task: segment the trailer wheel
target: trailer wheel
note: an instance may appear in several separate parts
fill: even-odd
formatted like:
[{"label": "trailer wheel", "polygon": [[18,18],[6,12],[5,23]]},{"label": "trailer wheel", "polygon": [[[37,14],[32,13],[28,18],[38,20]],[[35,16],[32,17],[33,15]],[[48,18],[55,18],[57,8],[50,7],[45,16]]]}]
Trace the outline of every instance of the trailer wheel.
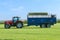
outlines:
[{"label": "trailer wheel", "polygon": [[40,28],[42,28],[42,25],[40,25]]},{"label": "trailer wheel", "polygon": [[50,28],[52,26],[49,24],[47,24],[47,28]]},{"label": "trailer wheel", "polygon": [[42,28],[46,28],[46,26],[47,25],[43,24],[39,26]]},{"label": "trailer wheel", "polygon": [[4,25],[5,29],[9,29],[10,28],[10,24],[6,24]]},{"label": "trailer wheel", "polygon": [[23,23],[17,23],[16,27],[18,28],[22,28],[23,27]]}]

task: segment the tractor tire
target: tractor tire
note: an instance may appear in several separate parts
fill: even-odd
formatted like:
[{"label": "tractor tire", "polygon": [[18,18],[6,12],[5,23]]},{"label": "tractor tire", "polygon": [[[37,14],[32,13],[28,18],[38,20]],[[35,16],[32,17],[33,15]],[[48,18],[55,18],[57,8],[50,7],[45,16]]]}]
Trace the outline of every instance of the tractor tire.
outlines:
[{"label": "tractor tire", "polygon": [[10,27],[10,25],[8,24],[6,24],[4,25],[5,29],[9,29]]},{"label": "tractor tire", "polygon": [[22,28],[23,27],[23,23],[20,23],[20,22],[16,24],[17,29],[18,28]]},{"label": "tractor tire", "polygon": [[47,24],[47,28],[50,28],[52,26],[49,24]]}]

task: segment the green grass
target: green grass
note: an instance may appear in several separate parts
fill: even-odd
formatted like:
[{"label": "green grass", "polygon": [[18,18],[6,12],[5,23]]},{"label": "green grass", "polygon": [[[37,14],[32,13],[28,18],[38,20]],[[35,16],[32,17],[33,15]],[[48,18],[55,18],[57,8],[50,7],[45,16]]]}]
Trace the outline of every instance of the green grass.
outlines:
[{"label": "green grass", "polygon": [[0,40],[60,40],[60,24],[58,23],[56,24],[50,28],[41,28],[33,26],[27,27],[29,26],[26,26],[21,29],[16,29],[18,28],[13,27],[9,29],[4,29],[4,25],[2,24],[0,24]]}]

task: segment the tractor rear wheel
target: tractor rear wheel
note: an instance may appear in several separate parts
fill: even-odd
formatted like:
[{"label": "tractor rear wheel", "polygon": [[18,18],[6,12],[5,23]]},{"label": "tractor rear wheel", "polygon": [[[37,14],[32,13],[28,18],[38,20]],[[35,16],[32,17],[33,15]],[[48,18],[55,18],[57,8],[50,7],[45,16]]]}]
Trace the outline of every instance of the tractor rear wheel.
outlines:
[{"label": "tractor rear wheel", "polygon": [[18,28],[22,28],[23,27],[23,23],[20,23],[20,22],[16,24],[17,29]]},{"label": "tractor rear wheel", "polygon": [[5,26],[5,29],[9,29],[10,28],[10,24],[5,24],[4,28]]}]

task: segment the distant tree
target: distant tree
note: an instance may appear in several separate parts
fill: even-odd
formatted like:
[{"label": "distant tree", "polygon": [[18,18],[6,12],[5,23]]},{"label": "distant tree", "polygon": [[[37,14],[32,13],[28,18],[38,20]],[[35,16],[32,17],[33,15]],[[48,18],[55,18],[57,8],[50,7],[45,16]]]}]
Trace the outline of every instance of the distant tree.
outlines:
[{"label": "distant tree", "polygon": [[59,20],[58,18],[57,23],[60,23],[60,19]]},{"label": "distant tree", "polygon": [[27,24],[27,20],[24,20],[23,23],[26,24]]},{"label": "distant tree", "polygon": [[4,21],[0,21],[0,24],[4,24]]}]

